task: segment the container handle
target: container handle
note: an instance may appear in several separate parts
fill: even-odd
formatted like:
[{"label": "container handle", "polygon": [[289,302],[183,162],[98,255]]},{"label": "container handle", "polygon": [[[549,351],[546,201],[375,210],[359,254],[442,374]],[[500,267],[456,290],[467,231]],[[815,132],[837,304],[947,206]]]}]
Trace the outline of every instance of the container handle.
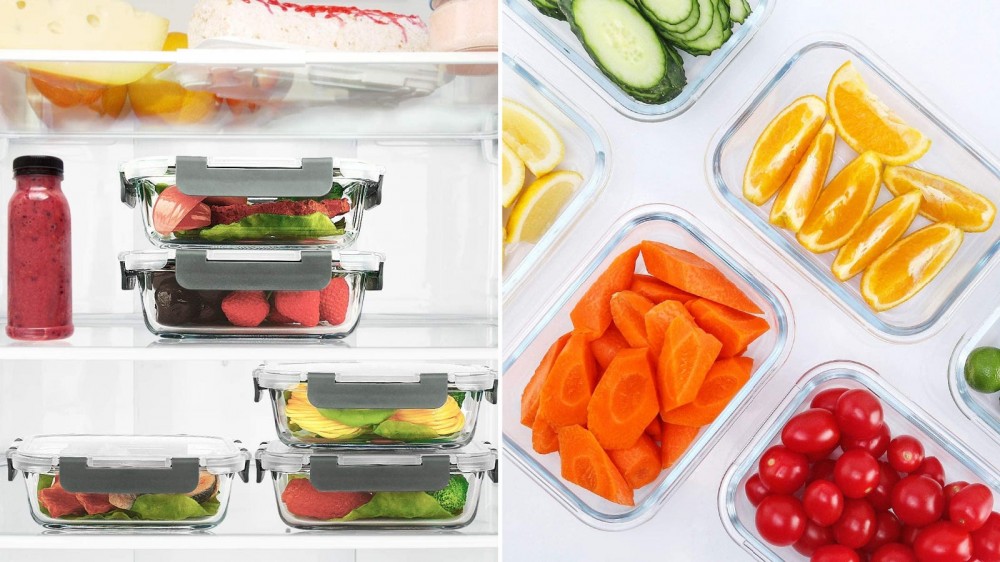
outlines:
[{"label": "container handle", "polygon": [[59,473],[60,483],[66,491],[74,493],[112,493],[127,494],[150,493],[177,494],[189,493],[197,488],[199,477],[200,463],[198,458],[172,458],[170,468],[98,468],[90,466],[86,457],[62,457],[59,462]]},{"label": "container handle", "polygon": [[13,465],[13,455],[22,439],[16,438],[6,452],[7,477],[8,481],[13,481],[17,472]]},{"label": "container handle", "polygon": [[181,287],[193,290],[272,290],[295,291],[323,290],[329,284],[332,276],[332,253],[328,251],[301,251],[298,261],[213,260],[209,260],[206,250],[177,249],[175,259],[176,280]]},{"label": "container handle", "polygon": [[308,373],[307,395],[309,402],[318,408],[337,409],[438,409],[446,403],[448,395],[448,375],[444,373],[425,373],[418,375],[419,381],[414,383],[394,382],[349,382],[337,381],[337,373]]},{"label": "container handle", "polygon": [[450,478],[450,460],[448,455],[426,455],[421,458],[421,464],[413,465],[341,465],[339,456],[328,456],[312,455],[310,462],[310,481],[318,491],[370,492],[395,491],[402,492],[422,491],[426,492],[444,489],[447,485]]},{"label": "container handle", "polygon": [[303,158],[299,168],[233,167],[210,167],[207,157],[177,156],[175,162],[176,185],[183,194],[194,196],[296,197],[323,197],[333,189],[333,158]]}]

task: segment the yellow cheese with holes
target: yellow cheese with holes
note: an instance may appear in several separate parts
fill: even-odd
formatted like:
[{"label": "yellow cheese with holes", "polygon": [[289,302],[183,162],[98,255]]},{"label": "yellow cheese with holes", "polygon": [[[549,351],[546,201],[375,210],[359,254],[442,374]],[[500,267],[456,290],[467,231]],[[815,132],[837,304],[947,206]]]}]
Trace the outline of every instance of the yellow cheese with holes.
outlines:
[{"label": "yellow cheese with holes", "polygon": [[[161,51],[168,32],[169,21],[157,15],[137,10],[124,0],[0,0],[0,49],[110,50],[126,50]],[[31,70],[104,85],[124,85],[139,79],[155,67],[155,63],[42,62],[33,62],[20,65]]]}]

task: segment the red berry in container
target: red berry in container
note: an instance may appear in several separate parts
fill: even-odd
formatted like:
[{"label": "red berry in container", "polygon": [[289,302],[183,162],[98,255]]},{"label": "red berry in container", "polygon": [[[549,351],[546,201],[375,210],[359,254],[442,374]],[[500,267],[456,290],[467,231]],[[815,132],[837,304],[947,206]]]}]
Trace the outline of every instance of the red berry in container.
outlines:
[{"label": "red berry in container", "polygon": [[856,449],[864,450],[877,459],[886,454],[891,438],[890,430],[886,424],[882,424],[881,428],[876,436],[866,439],[859,439],[843,436],[840,443],[841,449],[845,451]]},{"label": "red berry in container", "polygon": [[988,518],[985,524],[979,529],[972,533],[973,556],[981,562],[1000,562],[1000,515],[994,512]]},{"label": "red berry in container", "polygon": [[877,397],[869,391],[861,389],[853,389],[845,392],[837,399],[836,409],[834,413],[842,434],[855,439],[867,439],[875,437],[882,430],[883,420],[883,412],[882,407]]},{"label": "red berry in container", "polygon": [[939,483],[943,487],[945,483],[945,476],[944,469],[941,463],[936,457],[928,456],[914,473],[915,474],[928,476]]},{"label": "red berry in container", "polygon": [[221,307],[224,314],[232,325],[242,327],[255,327],[261,324],[267,317],[270,310],[270,306],[263,291],[232,291],[222,301]]},{"label": "red berry in container", "polygon": [[930,525],[920,530],[913,546],[918,562],[966,562],[972,557],[972,543],[970,533],[953,522],[942,521]]},{"label": "red berry in container", "polygon": [[831,388],[822,391],[813,398],[810,404],[810,408],[819,408],[827,410],[834,414],[837,402],[841,395],[845,393],[848,389],[844,388]]},{"label": "red berry in container", "polygon": [[924,449],[920,441],[913,437],[908,435],[903,435],[895,438],[890,442],[887,455],[888,460],[891,466],[897,471],[909,474],[914,472],[920,467],[924,460]]},{"label": "red berry in container", "polygon": [[886,511],[891,509],[891,492],[893,488],[900,479],[898,472],[893,469],[887,462],[881,461],[879,464],[879,479],[875,489],[866,496],[867,501],[878,511]]},{"label": "red berry in container", "polygon": [[819,480],[827,480],[833,482],[834,480],[834,475],[835,461],[831,459],[823,459],[812,463],[807,481],[811,482]]},{"label": "red berry in container", "polygon": [[834,481],[846,497],[856,499],[863,498],[876,488],[879,478],[879,465],[875,458],[865,451],[858,449],[852,449],[844,453],[836,462],[834,472]]},{"label": "red berry in container", "polygon": [[749,478],[744,487],[748,499],[753,506],[757,507],[766,496],[770,494],[769,490],[764,485],[758,474],[755,474]]},{"label": "red berry in container", "polygon": [[916,556],[911,547],[900,543],[892,543],[883,546],[874,551],[869,562],[917,562]]},{"label": "red berry in container", "polygon": [[839,544],[828,545],[818,548],[810,559],[810,562],[861,562],[861,558],[855,550]]},{"label": "red berry in container", "polygon": [[820,547],[834,543],[834,539],[833,530],[829,527],[825,527],[817,524],[811,521],[807,521],[805,530],[801,538],[793,544],[793,549],[804,556],[812,556],[815,551]]},{"label": "red berry in container", "polygon": [[805,532],[807,518],[801,502],[792,496],[784,495],[772,495],[765,498],[758,507],[755,517],[755,524],[758,532],[765,541],[776,546],[790,546],[799,540]]},{"label": "red berry in container", "polygon": [[902,536],[903,525],[893,513],[888,511],[885,511],[876,513],[875,531],[873,537],[865,546],[865,550],[873,551],[887,544],[898,542]]},{"label": "red berry in container", "polygon": [[794,416],[784,426],[781,433],[781,440],[785,446],[793,451],[808,455],[820,455],[824,457],[830,454],[837,446],[840,440],[840,431],[834,416],[830,411],[822,409],[809,409]]},{"label": "red berry in container", "polygon": [[840,518],[844,509],[844,496],[840,489],[832,482],[824,480],[818,480],[809,484],[806,488],[802,498],[803,506],[809,519],[818,525],[826,527],[835,524]]},{"label": "red berry in container", "polygon": [[944,492],[946,503],[946,508],[948,503],[955,494],[969,485],[969,483],[964,481],[957,481],[944,486]]},{"label": "red berry in container", "polygon": [[993,507],[993,496],[991,490],[983,484],[975,483],[967,486],[955,493],[949,502],[947,514],[949,520],[970,532],[980,529],[991,515]]},{"label": "red berry in container", "polygon": [[765,451],[759,462],[759,476],[766,488],[775,494],[789,495],[795,492],[805,484],[809,469],[808,459],[803,454],[795,452],[781,445],[776,445]]},{"label": "red berry in container", "polygon": [[944,496],[942,486],[929,477],[921,475],[910,475],[900,480],[893,489],[891,496],[892,509],[900,520],[907,525],[915,527],[923,527],[937,521],[942,517],[944,508]]},{"label": "red berry in container", "polygon": [[837,543],[853,549],[860,549],[873,539],[875,533],[876,517],[874,509],[866,501],[858,499],[848,499],[845,503],[843,515],[833,526],[834,535]]}]

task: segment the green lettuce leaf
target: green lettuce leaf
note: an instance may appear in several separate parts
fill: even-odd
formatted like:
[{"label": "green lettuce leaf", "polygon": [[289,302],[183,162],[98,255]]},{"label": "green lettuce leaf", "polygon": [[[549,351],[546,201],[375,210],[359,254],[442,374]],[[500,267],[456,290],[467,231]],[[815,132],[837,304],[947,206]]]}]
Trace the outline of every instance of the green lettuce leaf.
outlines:
[{"label": "green lettuce leaf", "polygon": [[[137,514],[139,518],[146,520],[176,521],[211,515],[208,510],[193,499],[187,496],[179,494],[144,494],[136,498],[131,510]],[[216,512],[219,507],[215,507]]]},{"label": "green lettuce leaf", "polygon": [[450,392],[449,394],[457,403],[459,407],[462,407],[464,401],[466,397],[466,391],[460,391],[458,392]]},{"label": "green lettuce leaf", "polygon": [[327,418],[352,427],[362,427],[379,424],[387,419],[394,414],[397,410],[387,409],[328,409],[318,408],[319,413]]},{"label": "green lettuce leaf", "polygon": [[229,224],[217,225],[201,230],[199,235],[204,239],[215,242],[230,240],[256,240],[268,238],[321,238],[344,234],[344,228],[332,222],[328,216],[322,213],[298,216],[290,216],[261,213],[249,216],[235,223]]},{"label": "green lettuce leaf", "polygon": [[449,519],[454,516],[442,507],[433,497],[424,492],[376,492],[370,501],[347,514],[342,520],[347,521],[382,518],[405,519]]},{"label": "green lettuce leaf", "polygon": [[392,420],[387,420],[378,425],[372,432],[387,439],[403,441],[413,441],[434,439],[440,436],[436,431],[429,427],[412,423]]}]

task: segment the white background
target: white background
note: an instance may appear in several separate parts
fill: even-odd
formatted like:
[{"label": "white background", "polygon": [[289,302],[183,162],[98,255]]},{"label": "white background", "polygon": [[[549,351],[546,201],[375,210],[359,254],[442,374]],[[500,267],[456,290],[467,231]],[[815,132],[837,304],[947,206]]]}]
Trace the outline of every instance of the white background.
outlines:
[{"label": "white background", "polygon": [[687,113],[663,123],[639,123],[621,115],[532,37],[506,15],[503,40],[505,52],[523,60],[600,124],[611,141],[612,173],[604,192],[568,235],[552,259],[519,290],[514,301],[506,303],[502,321],[504,346],[525,327],[525,322],[575,268],[615,220],[627,210],[644,203],[671,203],[689,210],[778,286],[790,301],[795,326],[791,354],[784,365],[654,518],[636,529],[615,533],[595,530],[580,522],[509,461],[503,473],[503,559],[512,562],[540,560],[743,560],[751,557],[728,537],[719,514],[718,497],[722,477],[743,447],[786,395],[792,383],[813,366],[830,360],[847,359],[864,363],[878,371],[889,383],[982,455],[1000,465],[1000,447],[959,411],[948,389],[948,362],[961,335],[979,326],[999,303],[1000,272],[994,268],[939,333],[916,344],[890,344],[871,335],[733,216],[713,197],[705,173],[705,157],[712,137],[804,35],[831,31],[853,36],[876,53],[955,123],[995,155],[1000,151],[1000,111],[997,100],[1000,42],[993,25],[1000,17],[1000,3],[981,0],[946,3],[929,0],[776,0],[775,9],[760,31]]}]

